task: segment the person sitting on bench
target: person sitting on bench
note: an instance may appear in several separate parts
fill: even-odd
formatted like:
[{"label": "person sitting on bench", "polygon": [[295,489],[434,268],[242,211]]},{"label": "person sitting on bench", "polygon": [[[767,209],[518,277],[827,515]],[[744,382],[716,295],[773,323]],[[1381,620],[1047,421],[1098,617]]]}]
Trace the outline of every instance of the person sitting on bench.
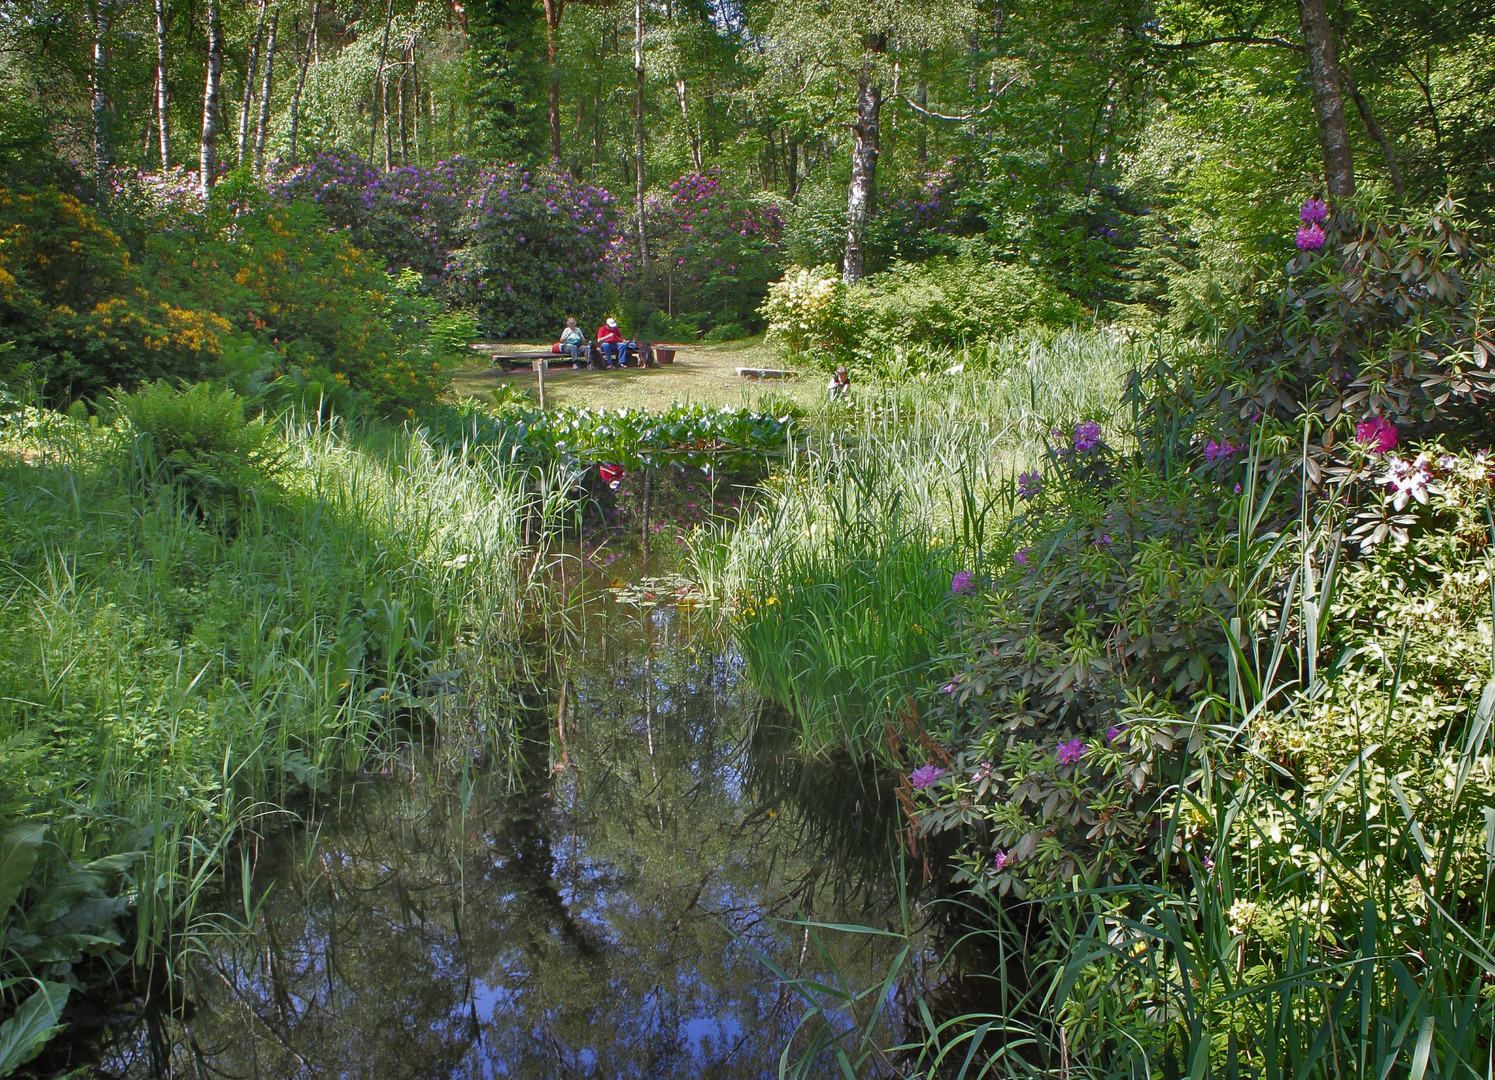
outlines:
[{"label": "person sitting on bench", "polygon": [[595,339],[606,361],[606,369],[612,369],[615,357],[620,368],[626,366],[627,349],[625,340],[620,331],[616,318],[608,317],[603,325],[598,328]]},{"label": "person sitting on bench", "polygon": [[581,350],[585,343],[584,334],[580,331],[575,317],[567,317],[566,326],[559,338],[562,353],[570,355],[573,361],[572,370],[579,370],[581,366],[580,358]]}]

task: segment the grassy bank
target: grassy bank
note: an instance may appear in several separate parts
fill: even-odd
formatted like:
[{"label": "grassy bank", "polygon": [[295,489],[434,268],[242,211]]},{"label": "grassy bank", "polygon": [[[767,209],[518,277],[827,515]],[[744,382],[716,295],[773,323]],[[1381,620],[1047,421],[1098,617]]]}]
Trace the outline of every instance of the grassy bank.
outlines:
[{"label": "grassy bank", "polygon": [[422,739],[439,697],[450,730],[478,732],[488,754],[512,752],[501,689],[518,671],[517,646],[530,620],[546,603],[544,552],[525,547],[525,517],[554,520],[562,510],[560,497],[538,498],[507,470],[436,451],[421,435],[375,427],[356,438],[339,429],[245,422],[236,402],[203,389],[184,407],[182,395],[148,390],[124,403],[118,423],[87,424],[41,411],[13,414],[0,454],[0,791],[6,869],[0,901],[19,904],[19,917],[0,960],[5,975],[35,980],[56,998],[79,984],[74,964],[95,955],[114,968],[153,963],[154,947],[191,922],[199,894],[225,881],[228,857],[237,841],[336,791],[343,775],[410,738]]},{"label": "grassy bank", "polygon": [[700,545],[700,572],[728,602],[736,633],[762,689],[798,717],[806,748],[820,752],[841,746],[859,755],[879,745],[884,725],[912,694],[919,701],[938,689],[929,679],[952,645],[949,623],[956,613],[952,579],[962,571],[978,581],[990,574],[992,560],[1011,557],[1003,527],[1014,511],[1019,476],[1042,460],[1054,428],[1093,418],[1112,425],[1126,372],[1136,363],[1138,349],[1115,335],[1071,332],[1048,338],[1013,338],[993,346],[963,373],[861,390],[850,407],[829,405],[812,417],[810,438],[800,457],[771,488],[742,527],[718,545]]}]

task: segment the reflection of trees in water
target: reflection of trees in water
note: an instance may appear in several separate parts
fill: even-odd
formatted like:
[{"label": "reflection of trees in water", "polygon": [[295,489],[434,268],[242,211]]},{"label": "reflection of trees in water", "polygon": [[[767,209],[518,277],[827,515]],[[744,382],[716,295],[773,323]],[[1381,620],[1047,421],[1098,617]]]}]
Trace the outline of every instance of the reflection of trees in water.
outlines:
[{"label": "reflection of trees in water", "polygon": [[[519,721],[527,740],[516,785],[498,777],[463,778],[430,767],[406,782],[391,779],[360,787],[336,827],[259,875],[274,882],[253,936],[230,941],[197,963],[199,1013],[180,1032],[172,1063],[184,1075],[417,1077],[452,1076],[767,1077],[799,1013],[743,941],[774,952],[787,964],[803,958],[797,945],[781,949],[768,916],[814,907],[816,890],[834,875],[815,851],[800,851],[793,832],[747,796],[762,779],[749,769],[743,737],[752,703],[739,691],[736,665],[710,649],[697,650],[678,612],[624,613],[570,665],[567,733],[571,767],[552,775],[550,737],[557,702],[537,703]],[[873,976],[867,942],[849,942],[836,964]]]}]

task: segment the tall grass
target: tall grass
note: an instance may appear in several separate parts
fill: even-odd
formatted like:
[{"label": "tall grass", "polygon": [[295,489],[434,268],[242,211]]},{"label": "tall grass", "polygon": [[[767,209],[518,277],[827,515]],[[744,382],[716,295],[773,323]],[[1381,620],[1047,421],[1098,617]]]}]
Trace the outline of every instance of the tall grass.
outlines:
[{"label": "tall grass", "polygon": [[851,409],[833,404],[811,419],[807,437],[759,507],[731,538],[697,547],[697,573],[724,597],[753,676],[768,695],[792,711],[803,728],[802,744],[813,752],[842,747],[861,755],[875,747],[885,722],[909,697],[932,691],[924,677],[946,643],[952,573],[961,569],[980,577],[1014,503],[1016,477],[1042,460],[1052,428],[1092,418],[1108,426],[1120,400],[1124,376],[1138,364],[1141,348],[1111,334],[1073,332],[1046,338],[1016,338],[995,344],[967,372],[860,390]]},{"label": "tall grass", "polygon": [[[109,893],[133,899],[138,964],[192,919],[203,890],[224,882],[233,845],[337,790],[340,777],[405,741],[425,739],[431,716],[444,716],[444,737],[477,739],[482,753],[501,760],[517,752],[504,690],[522,671],[521,641],[554,605],[547,540],[567,511],[565,476],[514,471],[476,456],[438,450],[419,432],[372,429],[357,438],[329,425],[280,425],[277,481],[253,485],[228,521],[205,517],[128,424],[98,427],[55,417],[0,445],[0,847],[24,856],[20,884],[0,890],[0,918],[17,929],[0,960],[2,973],[47,981],[82,947],[43,949],[14,943],[59,916],[38,899],[100,856],[115,858],[68,901]],[[106,952],[115,908],[91,926]]]}]

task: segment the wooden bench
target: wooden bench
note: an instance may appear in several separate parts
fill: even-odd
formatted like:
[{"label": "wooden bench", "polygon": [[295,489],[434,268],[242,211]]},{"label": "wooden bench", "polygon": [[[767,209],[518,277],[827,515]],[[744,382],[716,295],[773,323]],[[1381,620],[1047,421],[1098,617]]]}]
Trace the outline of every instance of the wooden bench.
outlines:
[{"label": "wooden bench", "polygon": [[[543,351],[516,353],[505,353],[493,352],[490,356],[490,366],[496,367],[503,363],[511,370],[519,370],[532,367],[534,362],[543,360],[549,363],[571,362],[569,352],[556,353],[548,349]],[[592,347],[587,343],[580,348],[581,362],[590,365],[592,358]]]}]

